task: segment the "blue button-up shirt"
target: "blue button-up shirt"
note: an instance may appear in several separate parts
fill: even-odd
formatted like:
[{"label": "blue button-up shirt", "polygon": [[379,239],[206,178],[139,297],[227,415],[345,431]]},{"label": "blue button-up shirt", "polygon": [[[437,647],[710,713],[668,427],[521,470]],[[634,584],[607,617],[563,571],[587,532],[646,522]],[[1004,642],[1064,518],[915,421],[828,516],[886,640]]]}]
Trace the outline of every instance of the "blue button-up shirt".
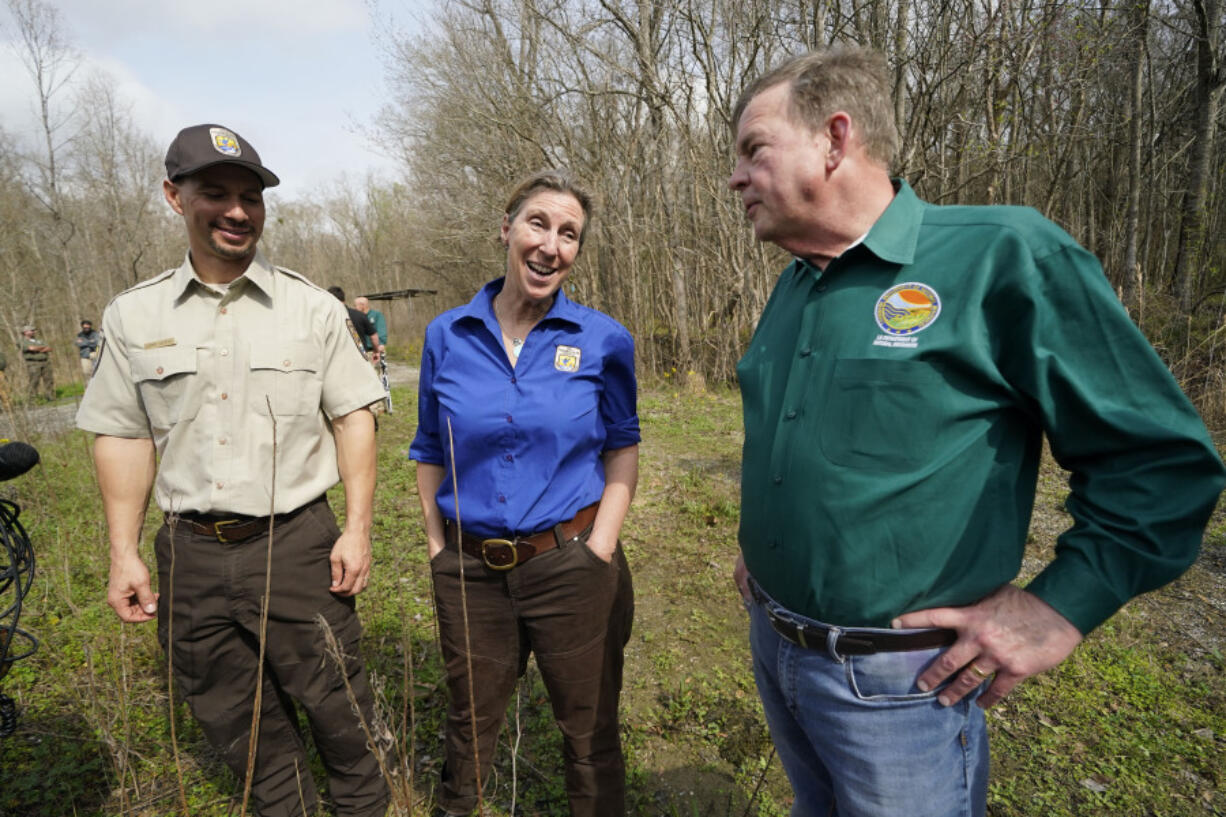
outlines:
[{"label": "blue button-up shirt", "polygon": [[435,500],[445,518],[457,519],[448,424],[450,419],[460,497],[460,516],[465,532],[483,536],[524,535],[548,529],[601,498],[604,487],[602,452],[639,443],[632,337],[622,325],[602,313],[570,301],[560,289],[548,313],[527,336],[515,367],[510,366],[491,303],[504,284],[501,278],[487,284],[469,304],[444,312],[427,326],[420,373],[418,429],[408,455],[415,461],[444,466],[445,475]]}]

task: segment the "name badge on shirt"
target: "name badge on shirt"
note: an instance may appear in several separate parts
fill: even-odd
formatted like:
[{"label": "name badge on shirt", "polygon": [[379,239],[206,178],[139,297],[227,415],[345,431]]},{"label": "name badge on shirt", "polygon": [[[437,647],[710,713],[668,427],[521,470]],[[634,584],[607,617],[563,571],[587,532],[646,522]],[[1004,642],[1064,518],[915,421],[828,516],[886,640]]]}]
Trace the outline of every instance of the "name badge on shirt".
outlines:
[{"label": "name badge on shirt", "polygon": [[558,345],[556,349],[554,365],[556,370],[564,372],[577,372],[579,367],[581,358],[581,350],[577,347]]}]

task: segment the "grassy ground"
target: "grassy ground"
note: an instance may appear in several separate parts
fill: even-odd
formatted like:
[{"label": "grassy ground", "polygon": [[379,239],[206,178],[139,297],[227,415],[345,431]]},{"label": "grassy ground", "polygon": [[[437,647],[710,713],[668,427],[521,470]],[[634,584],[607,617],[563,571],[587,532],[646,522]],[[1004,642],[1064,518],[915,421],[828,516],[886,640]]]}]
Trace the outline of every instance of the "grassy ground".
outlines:
[{"label": "grassy ground", "polygon": [[[643,390],[640,406],[644,435],[640,490],[623,536],[636,587],[636,629],[629,646],[623,720],[633,815],[786,815],[790,793],[770,748],[749,670],[744,614],[732,589],[740,434],[739,403],[734,393],[676,390],[666,383]],[[38,654],[13,666],[0,689],[18,701],[21,720],[16,734],[0,741],[0,815],[15,817],[181,814],[180,776],[188,813],[205,817],[238,814],[236,781],[215,759],[187,711],[169,707],[164,663],[152,627],[121,627],[103,601],[107,566],[106,541],[86,436],[76,432],[38,442],[45,462],[32,473],[0,487],[0,494],[20,501],[40,566],[21,624],[43,640]],[[1219,513],[1210,529],[1201,563],[1178,584],[1135,602],[1092,637],[1065,666],[1025,684],[990,714],[994,753],[991,815],[1209,815],[1226,813],[1226,692],[1223,636],[1226,620],[1226,522]],[[366,630],[365,655],[383,700],[383,716],[409,761],[395,777],[403,814],[425,815],[440,762],[440,729],[445,705],[412,464],[403,455],[413,432],[413,393],[405,388],[395,393],[400,412],[381,421],[374,582],[358,603]],[[540,815],[563,815],[559,740],[539,677],[531,668],[511,709],[489,797],[489,815]],[[1064,525],[1062,476],[1050,465],[1044,472],[1026,565],[1031,572],[1050,557],[1054,536]]]}]

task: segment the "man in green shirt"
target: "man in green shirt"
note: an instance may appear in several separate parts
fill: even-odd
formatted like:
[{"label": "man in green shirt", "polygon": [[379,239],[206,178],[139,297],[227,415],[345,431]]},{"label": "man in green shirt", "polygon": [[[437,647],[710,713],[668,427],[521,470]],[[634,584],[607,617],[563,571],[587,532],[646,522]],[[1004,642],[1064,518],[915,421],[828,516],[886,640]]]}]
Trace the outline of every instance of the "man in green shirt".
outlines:
[{"label": "man in green shirt", "polygon": [[[364,313],[368,319],[375,328],[378,344],[377,350],[382,354],[387,343],[388,334],[386,318],[380,310],[372,309],[368,297],[358,295],[355,299],[355,308]],[[365,346],[367,352],[375,351],[370,338],[364,338]]]},{"label": "man in green shirt", "polygon": [[[1023,679],[1060,663],[1090,631],[1134,596],[1170,581],[1191,565],[1224,480],[1224,468],[1196,412],[1114,296],[1095,258],[1033,209],[1012,207],[937,207],[924,202],[887,170],[898,143],[884,59],[866,50],[834,49],[793,59],[749,85],[735,108],[737,163],[729,185],[739,193],[757,237],[792,253],[738,369],[745,421],[738,585],[750,609],[755,675],[774,740],[796,794],[792,815],[981,815],[985,811],[988,752],[983,712]],[[1021,566],[1044,434],[1056,459],[1072,473],[1067,507],[1075,522],[1059,539],[1055,557],[1024,590],[1011,584]]]}]

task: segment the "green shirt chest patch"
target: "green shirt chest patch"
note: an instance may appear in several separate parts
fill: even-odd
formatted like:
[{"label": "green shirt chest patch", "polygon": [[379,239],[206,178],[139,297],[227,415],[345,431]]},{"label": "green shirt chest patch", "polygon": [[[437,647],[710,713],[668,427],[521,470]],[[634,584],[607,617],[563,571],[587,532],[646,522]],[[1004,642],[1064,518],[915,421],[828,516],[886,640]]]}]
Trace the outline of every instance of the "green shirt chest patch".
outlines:
[{"label": "green shirt chest patch", "polygon": [[873,341],[873,345],[898,348],[917,348],[918,342],[916,335],[934,323],[941,312],[941,301],[936,291],[927,285],[916,282],[906,282],[890,287],[878,299],[874,308],[874,316],[877,326],[883,332]]}]

